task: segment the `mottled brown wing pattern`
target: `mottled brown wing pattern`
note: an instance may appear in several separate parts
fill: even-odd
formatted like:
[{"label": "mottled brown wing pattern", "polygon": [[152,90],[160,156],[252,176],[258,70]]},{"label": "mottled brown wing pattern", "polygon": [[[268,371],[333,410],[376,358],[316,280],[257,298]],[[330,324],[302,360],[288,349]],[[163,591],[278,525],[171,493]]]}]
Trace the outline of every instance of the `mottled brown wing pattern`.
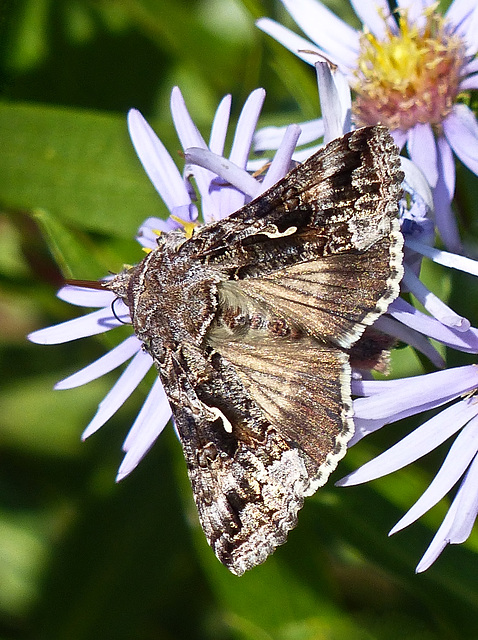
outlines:
[{"label": "mottled brown wing pattern", "polygon": [[[364,250],[389,233],[391,221],[396,220],[397,204],[401,194],[402,173],[396,147],[387,129],[381,125],[357,130],[331,142],[323,149],[294,169],[283,179],[258,198],[231,215],[227,220],[214,223],[200,229],[192,240],[197,252],[222,265],[242,267],[241,275],[263,274],[294,263],[310,250],[317,255],[325,255],[353,249]],[[263,234],[285,233],[295,228],[297,232],[281,238],[267,238]],[[243,247],[242,256],[230,255],[230,249],[236,245]],[[262,259],[264,253],[269,257],[267,262]]]},{"label": "mottled brown wing pattern", "polygon": [[370,326],[386,309],[397,294],[401,270],[402,237],[397,227],[391,233],[379,240],[364,253],[351,251],[326,256],[309,262],[296,264],[263,276],[244,279],[240,284],[241,290],[256,301],[268,300],[276,313],[290,319],[295,319],[317,339],[335,344],[343,348],[350,348],[362,334],[366,326]]},{"label": "mottled brown wing pattern", "polygon": [[[401,275],[402,242],[396,215],[402,177],[397,151],[387,130],[379,126],[358,130],[330,143],[271,189],[223,221],[200,227],[189,240],[179,230],[159,236],[157,248],[137,266],[111,280],[106,286],[117,293],[129,307],[135,331],[156,364],[172,408],[185,456],[202,527],[218,558],[237,576],[266,559],[294,527],[304,499],[322,485],[344,454],[353,431],[348,350],[398,294]],[[376,356],[377,350],[371,347],[356,349],[359,362]]]},{"label": "mottled brown wing pattern", "polygon": [[[181,439],[202,527],[218,558],[237,576],[264,560],[276,547],[286,541],[288,531],[294,527],[305,496],[311,495],[327,478],[345,452],[347,442],[353,431],[350,392],[350,370],[346,355],[338,350],[319,348],[316,344],[296,343],[276,337],[264,351],[251,340],[241,343],[221,344],[231,360],[215,351],[210,355],[209,364],[215,372],[206,379],[193,382],[195,398],[190,395],[178,406],[172,406]],[[183,361],[183,375],[191,380],[190,362]],[[277,353],[276,340],[282,341],[281,352]],[[320,423],[320,429],[310,428]]]}]

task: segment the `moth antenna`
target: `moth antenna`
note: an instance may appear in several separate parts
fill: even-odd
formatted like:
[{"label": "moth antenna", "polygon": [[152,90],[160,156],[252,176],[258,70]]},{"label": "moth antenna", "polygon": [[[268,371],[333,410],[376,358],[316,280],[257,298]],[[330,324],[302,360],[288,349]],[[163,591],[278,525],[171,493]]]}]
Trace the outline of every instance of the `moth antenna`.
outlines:
[{"label": "moth antenna", "polygon": [[[103,290],[108,289],[108,281],[95,281],[81,280],[65,279],[65,284],[92,289],[99,290]],[[120,323],[126,325],[131,323],[122,320],[115,310],[114,306],[117,301],[122,299],[119,296],[115,297],[110,306],[111,311],[114,316]]]},{"label": "moth antenna", "polygon": [[334,71],[338,68],[337,64],[333,63],[331,60],[321,53],[316,50],[303,49],[299,49],[299,53],[303,53],[315,55],[322,60],[326,62],[331,70]]},{"label": "moth antenna", "polygon": [[128,325],[132,323],[130,322],[126,322],[121,319],[116,312],[114,306],[117,301],[122,299],[118,296],[112,301],[112,302],[110,307],[113,315],[121,324]]},{"label": "moth antenna", "polygon": [[108,282],[83,280],[65,279],[63,284],[74,286],[92,289],[100,290],[104,290],[108,288]]}]

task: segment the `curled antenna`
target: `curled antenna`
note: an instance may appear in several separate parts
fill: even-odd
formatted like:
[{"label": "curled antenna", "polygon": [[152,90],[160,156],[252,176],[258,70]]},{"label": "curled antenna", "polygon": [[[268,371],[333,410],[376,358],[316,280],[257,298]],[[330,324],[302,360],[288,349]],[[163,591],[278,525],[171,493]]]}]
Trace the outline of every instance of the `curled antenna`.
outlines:
[{"label": "curled antenna", "polygon": [[[68,285],[92,289],[99,290],[108,290],[108,281],[95,281],[81,280],[65,279],[65,284]],[[112,313],[116,320],[122,324],[129,325],[130,321],[126,322],[119,316],[115,309],[115,304],[118,300],[122,300],[119,296],[115,297],[110,306]]]},{"label": "curled antenna", "polygon": [[132,323],[130,321],[126,322],[121,319],[118,315],[115,310],[115,304],[118,300],[122,300],[121,299],[120,297],[116,297],[112,302],[110,307],[113,314],[116,319],[122,324],[127,325]]}]

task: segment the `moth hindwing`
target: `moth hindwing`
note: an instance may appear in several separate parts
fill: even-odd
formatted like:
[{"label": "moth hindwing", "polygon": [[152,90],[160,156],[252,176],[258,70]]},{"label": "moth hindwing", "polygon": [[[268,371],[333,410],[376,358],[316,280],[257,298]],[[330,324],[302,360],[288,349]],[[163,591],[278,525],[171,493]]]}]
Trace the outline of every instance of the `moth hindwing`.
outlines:
[{"label": "moth hindwing", "polygon": [[398,295],[402,269],[402,241],[397,214],[403,176],[392,137],[383,126],[362,128],[333,141],[260,196],[224,220],[200,227],[188,240],[180,229],[160,235],[157,246],[139,265],[119,275],[105,286],[119,294],[129,308],[135,332],[153,359],[169,399],[184,452],[202,527],[218,558],[237,576],[265,560],[294,527],[305,497],[314,493],[326,480],[344,454],[353,432],[349,349]]}]

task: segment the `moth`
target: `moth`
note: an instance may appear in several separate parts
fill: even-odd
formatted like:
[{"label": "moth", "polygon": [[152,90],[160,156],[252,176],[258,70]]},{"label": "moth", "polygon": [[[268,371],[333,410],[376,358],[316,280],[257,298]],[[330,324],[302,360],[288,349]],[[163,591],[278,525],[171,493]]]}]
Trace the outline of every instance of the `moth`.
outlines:
[{"label": "moth", "polygon": [[397,297],[402,273],[402,238],[397,214],[403,176],[396,147],[385,126],[361,128],[335,140],[293,170],[277,184],[226,219],[196,228],[189,238],[182,229],[160,234],[156,247],[138,264],[103,284],[127,304],[135,332],[154,361],[168,397],[184,453],[202,528],[218,559],[238,576],[266,559],[294,528],[305,497],[324,484],[344,454],[353,430],[350,353],[363,334]]}]

